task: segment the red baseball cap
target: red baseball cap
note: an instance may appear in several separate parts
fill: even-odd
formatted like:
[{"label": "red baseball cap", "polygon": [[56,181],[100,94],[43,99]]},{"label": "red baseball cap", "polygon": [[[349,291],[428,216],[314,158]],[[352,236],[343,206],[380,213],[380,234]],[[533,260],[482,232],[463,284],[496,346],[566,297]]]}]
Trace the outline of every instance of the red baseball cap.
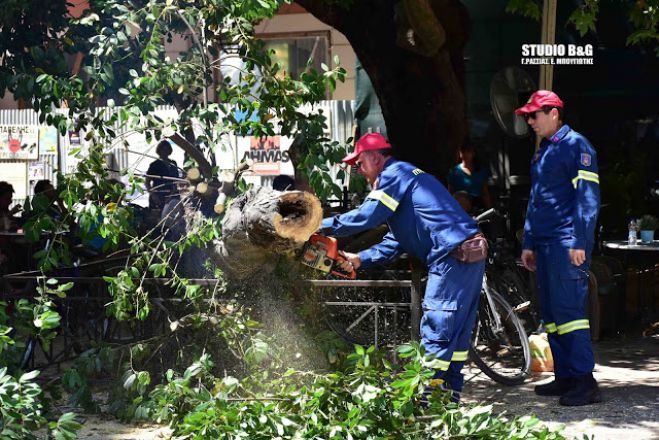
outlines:
[{"label": "red baseball cap", "polygon": [[545,106],[563,108],[563,101],[554,92],[546,90],[538,90],[532,94],[525,105],[515,110],[515,115],[522,115],[528,113],[532,113],[540,109]]},{"label": "red baseball cap", "polygon": [[366,151],[386,149],[392,148],[392,147],[384,136],[378,133],[367,133],[360,138],[356,143],[355,150],[342,159],[343,162],[349,165],[355,165],[356,162],[361,154]]}]

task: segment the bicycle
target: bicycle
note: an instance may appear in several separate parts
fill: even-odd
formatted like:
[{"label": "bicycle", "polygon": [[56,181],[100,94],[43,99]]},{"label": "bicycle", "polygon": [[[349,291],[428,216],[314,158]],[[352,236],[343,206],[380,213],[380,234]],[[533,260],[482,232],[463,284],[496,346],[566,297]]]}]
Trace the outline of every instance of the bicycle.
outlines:
[{"label": "bicycle", "polygon": [[[535,326],[536,316],[526,293],[521,284],[518,273],[510,268],[510,262],[501,262],[498,257],[502,254],[497,253],[497,247],[492,246],[488,253],[477,318],[470,349],[470,357],[487,376],[500,383],[507,385],[517,385],[523,383],[528,374],[531,363],[531,352],[526,329],[518,313],[522,311],[530,322],[531,327]],[[479,225],[498,215],[496,209],[490,209],[475,217]],[[520,303],[512,306],[504,297],[499,289],[503,287],[506,296]],[[504,269],[499,275],[497,271]]]},{"label": "bicycle", "polygon": [[527,376],[531,365],[531,350],[525,329],[519,317],[511,305],[491,285],[485,273],[476,323],[473,333],[470,349],[470,359],[489,377],[499,383],[506,385],[517,385],[523,383]]},{"label": "bicycle", "polygon": [[[527,334],[530,334],[538,330],[541,321],[534,292],[532,275],[522,267],[521,261],[517,258],[514,243],[496,234],[494,238],[486,232],[489,248],[488,257],[486,263],[486,271],[491,282],[496,287],[498,292],[509,302],[523,323]],[[507,214],[496,209],[486,211],[476,217],[481,228],[494,219],[496,224],[507,224],[509,220]],[[516,237],[512,240],[520,240],[521,238]]]}]

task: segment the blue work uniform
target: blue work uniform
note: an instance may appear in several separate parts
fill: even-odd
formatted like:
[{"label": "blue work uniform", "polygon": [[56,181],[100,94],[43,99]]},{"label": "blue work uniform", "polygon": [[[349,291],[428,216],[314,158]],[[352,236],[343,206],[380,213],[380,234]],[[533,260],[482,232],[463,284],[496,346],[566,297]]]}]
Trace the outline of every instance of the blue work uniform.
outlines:
[{"label": "blue work uniform", "polygon": [[443,378],[451,389],[460,392],[464,380],[460,371],[467,357],[471,334],[475,321],[484,269],[484,261],[465,265],[448,254],[465,240],[472,237],[479,232],[476,222],[466,213],[438,180],[410,163],[389,159],[377,179],[377,188],[370,193],[360,207],[347,213],[323,220],[321,230],[325,235],[346,236],[368,230],[386,222],[389,230],[382,242],[359,253],[362,268],[390,262],[405,252],[424,262],[429,270],[428,280],[423,303],[424,314],[421,323],[421,341],[427,353],[436,356],[439,367],[437,378]]},{"label": "blue work uniform", "polygon": [[[543,140],[531,163],[532,184],[525,225],[523,248],[536,252],[537,280],[541,312],[548,335],[553,356],[556,377],[577,377],[590,374],[594,367],[594,357],[590,339],[589,322],[586,316],[585,307],[588,296],[588,273],[600,200],[599,181],[596,152],[587,140],[565,124],[551,138]],[[568,249],[581,249],[586,251],[586,261],[580,266],[571,265]]]}]

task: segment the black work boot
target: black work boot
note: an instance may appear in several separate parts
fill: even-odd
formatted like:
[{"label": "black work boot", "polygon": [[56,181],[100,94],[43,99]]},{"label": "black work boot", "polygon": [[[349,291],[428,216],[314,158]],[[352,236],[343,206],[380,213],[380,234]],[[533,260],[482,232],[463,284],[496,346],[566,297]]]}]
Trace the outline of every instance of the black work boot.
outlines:
[{"label": "black work boot", "polygon": [[559,404],[565,406],[581,406],[601,402],[602,398],[598,385],[591,373],[574,379],[573,385],[571,389],[560,397]]},{"label": "black work boot", "polygon": [[556,377],[552,382],[545,384],[535,386],[534,391],[537,395],[544,396],[562,396],[571,389],[573,381],[573,377]]}]

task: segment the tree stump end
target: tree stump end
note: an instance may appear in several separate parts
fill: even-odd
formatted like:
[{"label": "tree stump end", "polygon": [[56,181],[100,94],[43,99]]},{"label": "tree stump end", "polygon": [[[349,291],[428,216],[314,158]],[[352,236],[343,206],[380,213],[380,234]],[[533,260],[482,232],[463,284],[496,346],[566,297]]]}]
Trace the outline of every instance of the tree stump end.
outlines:
[{"label": "tree stump end", "polygon": [[307,192],[300,191],[282,192],[279,199],[278,210],[273,217],[273,225],[278,236],[300,243],[306,242],[312,234],[316,232],[319,228],[322,220],[323,213],[320,201],[313,195]]}]

